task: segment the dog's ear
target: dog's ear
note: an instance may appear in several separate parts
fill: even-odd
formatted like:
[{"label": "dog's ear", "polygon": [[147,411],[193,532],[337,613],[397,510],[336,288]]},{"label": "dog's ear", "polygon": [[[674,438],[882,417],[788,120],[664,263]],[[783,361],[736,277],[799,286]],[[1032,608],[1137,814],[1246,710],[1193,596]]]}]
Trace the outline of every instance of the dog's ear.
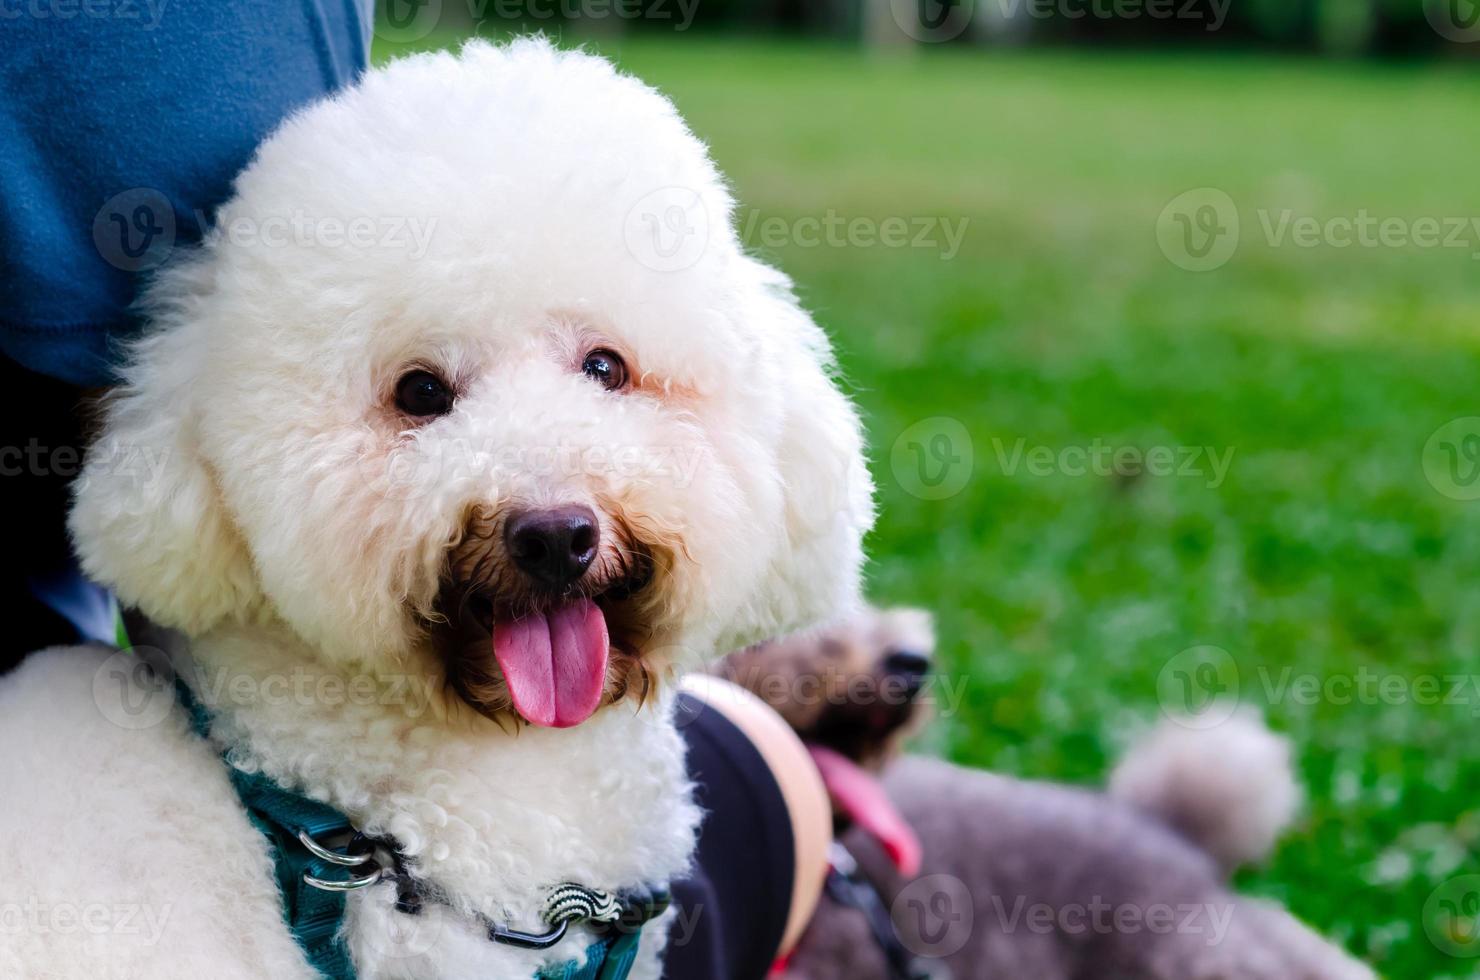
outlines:
[{"label": "dog's ear", "polygon": [[852,614],[859,607],[863,554],[862,541],[874,520],[873,485],[865,462],[862,426],[854,407],[838,387],[832,352],[826,335],[797,304],[784,277],[772,272],[761,305],[780,339],[778,360],[782,368],[783,421],[777,455],[784,502],[784,535],[773,561],[774,600],[780,616],[779,628],[764,634],[773,636]]},{"label": "dog's ear", "polygon": [[197,382],[192,346],[193,330],[187,325],[167,330],[138,346],[124,384],[104,398],[99,434],[88,451],[82,473],[75,485],[69,528],[84,570],[95,580],[113,589],[122,603],[137,607],[156,622],[196,635],[226,617],[244,614],[258,600],[259,592],[249,553],[223,506],[210,467],[200,451]]}]

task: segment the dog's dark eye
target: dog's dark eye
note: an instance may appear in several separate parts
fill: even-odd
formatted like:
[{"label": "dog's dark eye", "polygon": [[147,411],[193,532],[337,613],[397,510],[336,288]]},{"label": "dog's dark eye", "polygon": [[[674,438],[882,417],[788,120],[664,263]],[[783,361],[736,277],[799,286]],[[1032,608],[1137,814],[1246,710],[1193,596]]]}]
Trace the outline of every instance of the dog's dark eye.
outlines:
[{"label": "dog's dark eye", "polygon": [[601,383],[606,390],[613,391],[625,387],[628,381],[628,370],[622,358],[613,351],[606,349],[596,349],[589,353],[584,360],[582,367],[583,373]]},{"label": "dog's dark eye", "polygon": [[452,392],[436,375],[424,370],[413,370],[401,377],[396,386],[396,405],[403,412],[413,417],[426,418],[444,415],[451,411],[454,399]]}]

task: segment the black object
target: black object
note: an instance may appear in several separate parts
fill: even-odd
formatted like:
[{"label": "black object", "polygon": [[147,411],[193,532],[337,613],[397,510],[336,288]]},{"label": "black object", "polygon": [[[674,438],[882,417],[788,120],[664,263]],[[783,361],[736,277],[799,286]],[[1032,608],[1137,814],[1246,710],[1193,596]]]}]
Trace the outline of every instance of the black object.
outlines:
[{"label": "black object", "polygon": [[790,909],[795,870],[795,857],[791,821],[781,790],[762,755],[745,734],[717,710],[686,694],[680,696],[676,719],[688,749],[688,772],[694,781],[697,802],[705,812],[693,873],[673,885],[673,901],[678,913],[669,933],[664,976],[670,980],[762,980],[768,973],[783,936]]},{"label": "black object", "polygon": [[66,529],[70,483],[82,466],[83,428],[79,406],[84,390],[25,369],[12,360],[0,356],[0,495],[0,505],[11,523],[13,537],[4,562],[0,562],[0,595],[4,596],[7,627],[0,645],[0,675],[10,670],[31,652],[50,646],[75,643],[80,639],[76,628],[33,594],[32,582],[63,576],[74,563]]}]

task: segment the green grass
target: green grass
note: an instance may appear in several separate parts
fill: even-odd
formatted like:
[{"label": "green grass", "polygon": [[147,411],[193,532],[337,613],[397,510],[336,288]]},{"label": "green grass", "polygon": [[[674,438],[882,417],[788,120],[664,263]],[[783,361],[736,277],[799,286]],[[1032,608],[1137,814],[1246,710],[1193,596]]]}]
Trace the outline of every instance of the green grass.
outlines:
[{"label": "green grass", "polygon": [[[1372,670],[1406,686],[1422,675],[1480,675],[1480,507],[1435,492],[1420,463],[1426,441],[1446,421],[1480,413],[1480,238],[1464,249],[1271,247],[1263,238],[1258,211],[1412,218],[1479,216],[1480,76],[1458,68],[1118,55],[988,54],[932,50],[917,58],[882,59],[843,49],[685,38],[604,44],[623,66],[670,93],[730,176],[744,206],[768,217],[945,217],[969,222],[958,256],[930,249],[785,245],[769,250],[831,333],[871,434],[882,515],[871,539],[873,596],[937,611],[944,670],[967,685],[959,710],[945,713],[935,743],[956,759],[1029,776],[1093,782],[1102,777],[1128,724],[1158,714],[1158,675],[1179,651],[1207,643],[1227,650],[1238,667],[1239,693],[1297,741],[1310,804],[1271,865],[1242,879],[1245,889],[1278,898],[1395,978],[1467,976],[1475,961],[1447,957],[1427,939],[1422,910],[1436,886],[1480,869],[1480,694],[1471,688],[1462,704],[1420,704],[1403,695],[1350,704],[1269,695],[1283,668],[1324,678]],[[1234,455],[1226,480],[1153,475],[1136,478],[1008,473],[998,459],[1022,438],[1027,446],[1209,446]],[[1163,257],[1154,234],[1159,212],[1181,191],[1216,186],[1237,201],[1245,233],[1237,255],[1216,272],[1187,273]],[[960,420],[970,437],[975,467],[961,492],[938,502],[911,494],[911,466],[892,466],[891,447],[911,424],[937,416]]]}]

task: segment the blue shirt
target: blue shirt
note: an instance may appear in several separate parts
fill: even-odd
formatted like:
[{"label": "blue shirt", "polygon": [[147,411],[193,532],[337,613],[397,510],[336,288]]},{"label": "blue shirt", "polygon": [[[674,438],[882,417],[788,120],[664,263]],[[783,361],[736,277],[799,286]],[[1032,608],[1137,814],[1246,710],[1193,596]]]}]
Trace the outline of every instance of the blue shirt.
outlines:
[{"label": "blue shirt", "polygon": [[29,368],[78,385],[108,384],[119,345],[140,326],[128,311],[143,278],[175,249],[197,241],[259,142],[291,111],[352,81],[367,66],[373,0],[0,0],[0,351]]}]

